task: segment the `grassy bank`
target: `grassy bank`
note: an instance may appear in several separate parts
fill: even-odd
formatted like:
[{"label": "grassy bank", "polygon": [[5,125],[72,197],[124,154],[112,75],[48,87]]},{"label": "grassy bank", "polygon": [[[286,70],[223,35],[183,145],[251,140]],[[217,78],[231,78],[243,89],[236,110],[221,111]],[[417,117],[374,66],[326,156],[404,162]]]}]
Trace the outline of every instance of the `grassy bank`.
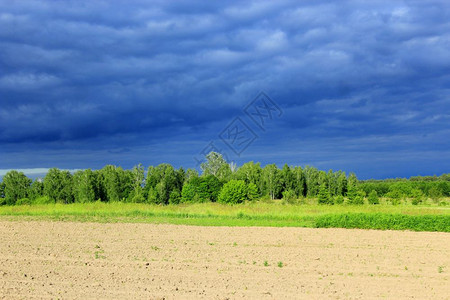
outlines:
[{"label": "grassy bank", "polygon": [[62,205],[64,204],[9,206],[0,207],[0,220],[59,220],[105,222],[139,222],[180,224],[210,226],[264,226],[327,227],[406,230],[429,231],[441,231],[450,232],[450,208],[434,206],[388,205],[368,206],[370,205],[355,206],[283,205],[276,201],[271,203],[257,202],[233,206],[210,203],[206,203],[160,206],[141,204],[109,203],[94,203]]}]

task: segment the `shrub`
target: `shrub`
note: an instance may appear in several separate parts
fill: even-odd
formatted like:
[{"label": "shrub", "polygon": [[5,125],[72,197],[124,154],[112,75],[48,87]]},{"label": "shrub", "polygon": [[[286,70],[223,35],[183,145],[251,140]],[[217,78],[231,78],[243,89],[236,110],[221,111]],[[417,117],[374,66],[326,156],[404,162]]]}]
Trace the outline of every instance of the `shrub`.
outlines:
[{"label": "shrub", "polygon": [[401,192],[398,190],[392,190],[386,194],[386,196],[391,203],[392,205],[396,205],[400,204],[402,196]]},{"label": "shrub", "polygon": [[338,204],[343,204],[344,202],[344,197],[342,195],[338,195],[334,197],[334,203],[340,205]]},{"label": "shrub", "polygon": [[368,200],[369,204],[379,204],[379,200],[377,192],[374,190],[373,190],[369,193]]},{"label": "shrub", "polygon": [[401,200],[404,196],[404,194],[398,189],[393,188],[393,189],[386,194],[386,196],[391,203],[392,205],[396,205],[400,204]]},{"label": "shrub", "polygon": [[223,186],[219,194],[218,201],[222,203],[234,204],[241,203],[246,200],[248,199],[247,192],[247,187],[244,181],[240,180],[231,180]]},{"label": "shrub", "polygon": [[432,197],[433,201],[437,203],[439,198],[442,197],[442,192],[435,186],[433,186],[429,191],[428,193],[431,199]]},{"label": "shrub", "polygon": [[144,203],[145,201],[145,199],[142,193],[135,193],[130,200],[133,203]]},{"label": "shrub", "polygon": [[364,203],[364,198],[365,194],[364,191],[356,191],[352,197],[349,197],[347,203],[351,205],[363,205]]},{"label": "shrub", "polygon": [[28,198],[20,198],[22,199],[17,200],[16,205],[31,205],[32,203],[32,201]]},{"label": "shrub", "polygon": [[39,205],[48,204],[53,204],[56,202],[50,199],[50,198],[46,196],[41,196],[43,197],[39,197],[35,199],[32,203],[33,204]]},{"label": "shrub", "polygon": [[289,189],[289,190],[284,191],[282,192],[283,198],[283,203],[294,204],[297,202],[297,196],[294,191]]},{"label": "shrub", "polygon": [[411,192],[412,199],[411,201],[413,205],[417,205],[424,201],[424,195],[422,191],[423,190],[417,189],[413,189]]}]

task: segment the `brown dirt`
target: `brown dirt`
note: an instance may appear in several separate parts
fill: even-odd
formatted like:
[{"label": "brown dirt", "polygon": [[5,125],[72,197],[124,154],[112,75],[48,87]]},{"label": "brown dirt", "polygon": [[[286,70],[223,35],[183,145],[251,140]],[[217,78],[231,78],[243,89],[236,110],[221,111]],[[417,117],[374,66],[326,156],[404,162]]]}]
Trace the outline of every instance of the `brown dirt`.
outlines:
[{"label": "brown dirt", "polygon": [[[74,298],[81,299],[96,298],[195,299],[199,298],[216,299],[232,299],[236,298],[267,299],[329,298],[340,299],[363,298],[383,298],[450,299],[450,233],[438,233],[333,229],[206,227],[146,224],[107,224],[33,221],[29,222],[1,221],[0,226],[0,298],[10,299],[23,298]],[[264,266],[265,260],[270,265]]]}]

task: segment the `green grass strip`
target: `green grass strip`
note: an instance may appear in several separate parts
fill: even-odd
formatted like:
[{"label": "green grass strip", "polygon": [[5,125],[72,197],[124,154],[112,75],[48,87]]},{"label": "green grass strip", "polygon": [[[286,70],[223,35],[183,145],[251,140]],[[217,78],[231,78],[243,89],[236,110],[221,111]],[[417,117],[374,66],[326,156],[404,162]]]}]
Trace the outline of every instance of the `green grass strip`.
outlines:
[{"label": "green grass strip", "polygon": [[318,216],[315,221],[315,227],[320,228],[352,228],[369,229],[392,230],[432,231],[450,232],[450,216],[446,215],[412,215],[392,214],[374,213],[376,214],[358,213],[349,213],[345,214],[330,214]]},{"label": "green grass strip", "polygon": [[276,202],[272,203],[256,202],[233,206],[214,203],[201,203],[163,206],[140,204],[110,203],[95,202],[95,203],[58,204],[38,205],[6,206],[0,207],[0,220],[44,220],[111,223],[126,222],[178,224],[208,226],[260,226],[283,227],[316,227],[331,228],[329,227],[394,230],[435,231],[450,232],[450,208],[434,206],[390,206],[386,205],[370,206],[329,206],[307,205],[283,205]]}]

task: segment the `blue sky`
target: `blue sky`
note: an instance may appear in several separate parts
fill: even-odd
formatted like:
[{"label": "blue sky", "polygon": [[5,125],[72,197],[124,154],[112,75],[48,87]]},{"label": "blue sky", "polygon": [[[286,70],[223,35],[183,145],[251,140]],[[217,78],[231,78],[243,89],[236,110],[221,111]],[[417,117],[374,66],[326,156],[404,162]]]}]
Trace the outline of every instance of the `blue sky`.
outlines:
[{"label": "blue sky", "polygon": [[[450,172],[450,4],[446,1],[351,1],[248,1],[14,1],[0,0],[0,174],[6,170],[58,167],[67,169],[100,168],[106,164],[114,164],[129,168],[138,163],[147,166],[167,162],[177,167],[194,167],[201,154],[211,141],[238,165],[251,160],[269,163],[316,166],[321,169],[353,171],[361,178],[405,177]],[[238,117],[256,137],[238,157],[218,136]],[[264,91],[280,109],[259,128],[245,113],[244,108]]]}]

